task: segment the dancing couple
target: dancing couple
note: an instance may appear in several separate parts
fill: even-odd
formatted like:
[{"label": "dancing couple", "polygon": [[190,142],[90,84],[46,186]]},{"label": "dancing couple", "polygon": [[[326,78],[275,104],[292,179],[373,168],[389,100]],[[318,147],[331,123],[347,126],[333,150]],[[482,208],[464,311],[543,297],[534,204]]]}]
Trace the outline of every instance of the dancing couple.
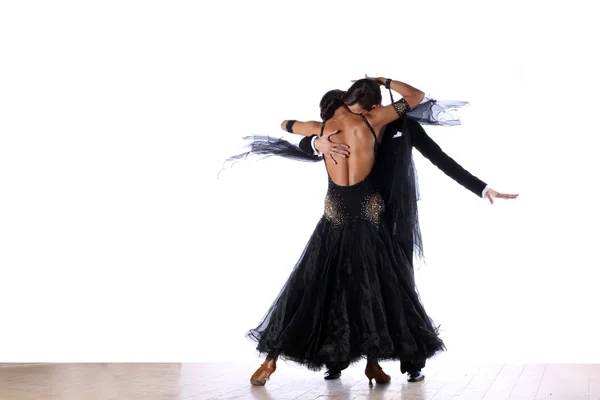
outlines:
[{"label": "dancing couple", "polygon": [[[425,98],[422,91],[402,82],[389,79],[368,77],[357,81],[346,91],[334,90],[325,93],[320,103],[322,122],[285,120],[281,127],[288,132],[305,136],[298,147],[280,139],[254,137],[250,152],[230,159],[238,159],[251,153],[262,155],[277,155],[297,160],[314,161],[324,160],[328,181],[323,214],[290,276],[260,324],[247,335],[257,342],[257,350],[267,358],[250,379],[252,385],[263,386],[275,371],[277,359],[291,360],[314,370],[327,369],[324,379],[337,379],[350,364],[366,358],[365,374],[369,382],[386,383],[391,379],[379,365],[379,361],[392,360],[400,361],[401,372],[407,373],[409,382],[422,381],[425,361],[445,349],[436,326],[425,311],[416,289],[413,270],[413,254],[423,255],[417,212],[418,188],[412,155],[413,146],[448,175],[473,192],[492,201],[496,198],[513,199],[518,196],[498,193],[468,172],[448,156],[427,135],[420,124],[454,125],[457,121],[447,118],[446,110],[462,106],[466,103],[445,103]],[[402,96],[399,100],[383,107],[380,85]]]}]

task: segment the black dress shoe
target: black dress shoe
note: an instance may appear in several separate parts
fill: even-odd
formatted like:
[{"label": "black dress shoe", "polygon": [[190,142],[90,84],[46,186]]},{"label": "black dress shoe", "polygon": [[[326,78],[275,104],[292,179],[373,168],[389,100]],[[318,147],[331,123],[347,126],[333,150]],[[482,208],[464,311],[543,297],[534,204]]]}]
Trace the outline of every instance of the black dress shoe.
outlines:
[{"label": "black dress shoe", "polygon": [[341,377],[342,373],[340,369],[334,368],[336,369],[332,368],[326,370],[324,379],[327,380],[333,380],[338,379]]},{"label": "black dress shoe", "polygon": [[424,380],[425,377],[421,370],[416,370],[418,371],[408,372],[408,382],[418,382]]}]

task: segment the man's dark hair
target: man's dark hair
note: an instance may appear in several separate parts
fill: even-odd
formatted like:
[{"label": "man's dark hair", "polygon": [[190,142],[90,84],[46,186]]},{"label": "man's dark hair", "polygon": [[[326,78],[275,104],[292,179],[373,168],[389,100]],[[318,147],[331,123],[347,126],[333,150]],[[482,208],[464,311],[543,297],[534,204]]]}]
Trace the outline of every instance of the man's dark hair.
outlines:
[{"label": "man's dark hair", "polygon": [[382,96],[379,83],[378,83],[373,80],[364,78],[356,81],[346,92],[345,96],[343,98],[344,103],[348,106],[359,104],[363,109],[370,110],[373,106],[382,104]]}]

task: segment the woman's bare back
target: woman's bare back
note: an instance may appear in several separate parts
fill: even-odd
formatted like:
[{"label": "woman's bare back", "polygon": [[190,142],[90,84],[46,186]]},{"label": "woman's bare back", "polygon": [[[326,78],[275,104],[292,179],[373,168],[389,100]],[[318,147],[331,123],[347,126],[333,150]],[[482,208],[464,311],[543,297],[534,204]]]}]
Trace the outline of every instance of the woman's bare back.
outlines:
[{"label": "woman's bare back", "polygon": [[370,127],[360,115],[354,114],[349,112],[339,119],[334,118],[326,122],[325,127],[326,131],[338,130],[339,134],[335,135],[332,141],[347,144],[351,155],[345,158],[337,158],[337,164],[330,159],[326,159],[326,164],[327,170],[331,179],[336,185],[343,186],[349,186],[357,184],[366,178],[372,170],[375,161],[376,135],[379,132],[372,132]]}]

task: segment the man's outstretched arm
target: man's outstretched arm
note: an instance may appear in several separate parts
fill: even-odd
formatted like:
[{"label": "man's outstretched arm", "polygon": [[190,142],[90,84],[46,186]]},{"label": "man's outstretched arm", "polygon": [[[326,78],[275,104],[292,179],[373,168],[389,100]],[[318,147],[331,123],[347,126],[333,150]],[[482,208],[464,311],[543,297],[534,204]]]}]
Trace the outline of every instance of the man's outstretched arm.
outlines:
[{"label": "man's outstretched arm", "polygon": [[413,120],[407,119],[407,126],[410,132],[413,145],[419,152],[447,175],[466,188],[478,196],[486,198],[493,204],[493,198],[513,199],[519,196],[515,194],[506,194],[497,192],[483,181],[470,173],[443,151],[427,134],[419,123]]},{"label": "man's outstretched arm", "polygon": [[480,197],[484,197],[486,191],[489,187],[485,182],[473,175],[459,164],[442,150],[439,145],[432,140],[427,134],[421,125],[417,121],[407,120],[406,123],[409,130],[413,146],[426,158],[443,172],[464,187]]}]

